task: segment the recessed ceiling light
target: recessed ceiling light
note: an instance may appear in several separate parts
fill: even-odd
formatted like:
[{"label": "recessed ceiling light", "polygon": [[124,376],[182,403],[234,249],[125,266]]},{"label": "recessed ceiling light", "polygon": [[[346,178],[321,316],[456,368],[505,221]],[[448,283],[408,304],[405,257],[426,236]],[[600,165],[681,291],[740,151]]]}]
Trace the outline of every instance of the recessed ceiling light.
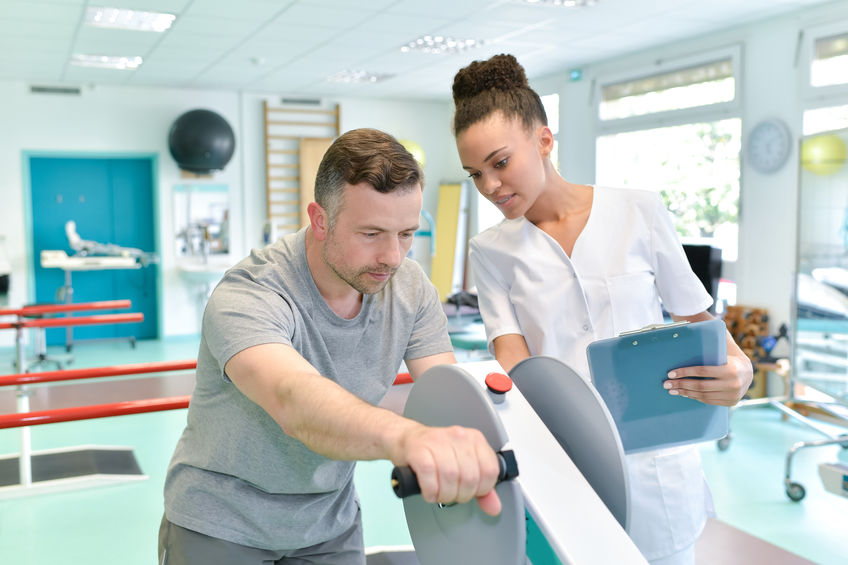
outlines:
[{"label": "recessed ceiling light", "polygon": [[100,68],[119,70],[136,70],[142,63],[142,57],[138,56],[111,56],[99,55],[73,54],[70,61],[72,65],[78,66]]},{"label": "recessed ceiling light", "polygon": [[527,4],[551,6],[559,6],[572,8],[575,7],[588,7],[596,4],[598,0],[519,0]]},{"label": "recessed ceiling light", "polygon": [[327,77],[327,80],[331,82],[358,83],[374,83],[389,79],[395,76],[394,74],[382,74],[370,72],[362,70],[344,70]]},{"label": "recessed ceiling light", "polygon": [[170,28],[176,17],[172,14],[105,7],[87,7],[84,23],[92,26],[117,29],[163,32]]},{"label": "recessed ceiling light", "polygon": [[484,42],[482,40],[468,39],[457,39],[450,37],[435,35],[426,35],[408,43],[399,49],[403,52],[420,52],[436,54],[453,54],[466,51],[473,48],[481,46]]}]

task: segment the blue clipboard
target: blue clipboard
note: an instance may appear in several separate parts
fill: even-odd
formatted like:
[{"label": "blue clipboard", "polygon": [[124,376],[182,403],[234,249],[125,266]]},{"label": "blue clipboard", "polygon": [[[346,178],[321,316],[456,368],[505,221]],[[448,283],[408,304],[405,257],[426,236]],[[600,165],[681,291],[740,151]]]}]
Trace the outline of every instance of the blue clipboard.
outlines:
[{"label": "blue clipboard", "polygon": [[676,323],[654,326],[591,343],[586,350],[593,383],[606,404],[618,428],[625,454],[719,439],[727,435],[729,426],[729,407],[709,405],[693,399],[670,395],[662,386],[670,370],[686,366],[707,365],[722,365],[726,363],[726,333],[724,321],[717,319],[692,323]]}]

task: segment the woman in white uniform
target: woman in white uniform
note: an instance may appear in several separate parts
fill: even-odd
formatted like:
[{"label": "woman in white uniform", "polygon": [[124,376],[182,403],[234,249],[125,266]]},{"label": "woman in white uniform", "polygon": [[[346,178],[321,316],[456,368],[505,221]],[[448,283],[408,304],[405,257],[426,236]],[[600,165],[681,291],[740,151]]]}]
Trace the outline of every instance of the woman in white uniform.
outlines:
[{"label": "woman in white uniform", "polygon": [[[506,371],[531,354],[556,356],[589,381],[586,348],[590,342],[663,321],[661,302],[675,320],[701,321],[713,318],[706,310],[713,301],[688,264],[668,214],[657,192],[572,184],[560,176],[549,159],[555,145],[540,98],[528,85],[523,67],[510,55],[497,55],[486,61],[476,61],[456,74],[452,90],[456,107],[454,131],[461,161],[479,191],[502,211],[506,220],[471,239],[470,259],[490,349]],[[694,564],[694,544],[713,509],[697,448],[687,446],[627,456],[631,494],[630,536],[651,564]],[[728,334],[728,364],[720,367],[690,367],[673,370],[664,384],[669,394],[689,397],[710,404],[730,406],[740,401],[752,381],[752,364]]]}]

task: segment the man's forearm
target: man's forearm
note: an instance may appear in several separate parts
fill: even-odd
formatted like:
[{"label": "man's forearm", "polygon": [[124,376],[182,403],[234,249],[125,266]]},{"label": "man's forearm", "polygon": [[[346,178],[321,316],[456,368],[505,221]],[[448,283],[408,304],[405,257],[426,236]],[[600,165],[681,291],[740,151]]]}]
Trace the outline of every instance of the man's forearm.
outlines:
[{"label": "man's forearm", "polygon": [[397,445],[401,442],[404,432],[418,424],[385,409],[371,405],[345,390],[334,382],[316,374],[307,374],[280,384],[277,388],[272,416],[287,434],[299,440],[312,450],[329,458],[351,460],[394,459]]}]

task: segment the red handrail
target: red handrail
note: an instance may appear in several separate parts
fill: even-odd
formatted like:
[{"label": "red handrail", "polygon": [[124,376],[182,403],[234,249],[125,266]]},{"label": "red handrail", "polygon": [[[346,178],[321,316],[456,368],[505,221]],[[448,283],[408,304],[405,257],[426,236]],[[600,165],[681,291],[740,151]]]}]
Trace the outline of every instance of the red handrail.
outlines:
[{"label": "red handrail", "polygon": [[[31,426],[62,422],[188,408],[190,396],[164,398],[141,400],[40,411],[0,415],[0,429]],[[34,374],[24,374],[0,376],[0,386],[18,385],[39,382],[51,382],[64,380],[102,377],[196,368],[196,360],[146,363],[121,366],[46,372]],[[413,382],[409,373],[398,373],[393,385],[408,384]],[[72,373],[72,376],[63,376],[62,373]]]},{"label": "red handrail", "polygon": [[113,323],[122,323],[141,322],[145,319],[142,313],[119,313],[115,314],[108,314],[79,317],[67,317],[45,318],[26,319],[5,323],[0,323],[0,329],[17,328],[30,328],[39,327],[43,328],[52,327],[64,327],[84,325],[106,324]]},{"label": "red handrail", "polygon": [[0,415],[0,429],[31,426],[62,422],[117,416],[185,408],[189,405],[190,396],[174,397],[113,403],[107,404],[84,406],[24,413]]},{"label": "red handrail", "polygon": [[27,316],[43,314],[95,310],[118,309],[125,309],[131,307],[131,301],[127,299],[121,299],[117,300],[99,301],[80,303],[30,305],[14,309],[0,309],[0,316],[14,315],[19,316]]},{"label": "red handrail", "polygon": [[180,361],[154,362],[121,365],[117,366],[87,368],[4,375],[0,376],[0,387],[71,380],[117,376],[170,371],[178,371],[195,369],[197,365],[196,360],[182,360]]}]

